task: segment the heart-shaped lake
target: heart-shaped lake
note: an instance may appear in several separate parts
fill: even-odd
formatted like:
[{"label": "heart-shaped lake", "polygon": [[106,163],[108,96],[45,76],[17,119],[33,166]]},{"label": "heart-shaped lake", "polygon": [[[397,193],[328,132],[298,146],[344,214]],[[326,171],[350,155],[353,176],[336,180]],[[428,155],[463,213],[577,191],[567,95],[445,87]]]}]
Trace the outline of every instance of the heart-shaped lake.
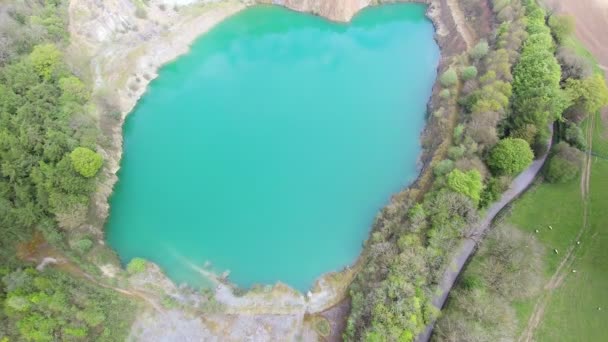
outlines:
[{"label": "heart-shaped lake", "polygon": [[342,24],[272,6],[256,6],[238,13],[199,38],[188,53],[163,68],[124,125],[124,153],[118,181],[112,199],[106,238],[125,263],[134,257],[143,257],[157,263],[175,281],[197,286],[204,283],[200,270],[208,260],[217,274],[230,269],[230,280],[244,288],[256,283],[271,284],[279,280],[305,292],[322,273],[338,270],[354,262],[370,230],[375,215],[393,194],[409,184],[417,174],[416,162],[420,151],[419,139],[439,57],[432,24],[425,16],[426,7],[414,3],[366,8],[348,24]]}]

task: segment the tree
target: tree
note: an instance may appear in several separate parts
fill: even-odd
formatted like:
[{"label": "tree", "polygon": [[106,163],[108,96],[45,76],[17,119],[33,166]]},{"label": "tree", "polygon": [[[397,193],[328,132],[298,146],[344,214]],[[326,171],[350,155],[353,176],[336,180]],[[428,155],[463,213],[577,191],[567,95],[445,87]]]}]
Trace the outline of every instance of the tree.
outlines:
[{"label": "tree", "polygon": [[82,104],[86,103],[89,99],[89,93],[86,87],[81,80],[73,76],[70,76],[59,79],[59,85],[62,92],[61,99],[62,103],[76,102],[74,103]]},{"label": "tree", "polygon": [[479,203],[481,192],[483,189],[483,184],[481,174],[476,170],[471,170],[465,173],[458,169],[454,169],[448,174],[447,179],[447,183],[448,187],[454,191],[462,194],[472,199],[475,203]]},{"label": "tree", "polygon": [[470,54],[472,58],[478,60],[482,58],[488,54],[489,48],[487,41],[483,40],[482,40],[471,49]]},{"label": "tree", "polygon": [[127,265],[127,272],[131,274],[135,274],[144,272],[146,267],[146,260],[142,258],[133,258]]},{"label": "tree", "polygon": [[38,75],[45,80],[49,80],[53,76],[55,72],[62,63],[62,54],[57,48],[54,44],[43,44],[35,46],[29,57],[30,57],[30,61]]},{"label": "tree", "polygon": [[84,177],[90,178],[96,175],[98,171],[101,167],[103,163],[103,158],[97,153],[87,148],[83,147],[77,147],[70,155],[70,159],[75,170]]},{"label": "tree", "polygon": [[0,271],[0,296],[5,305],[0,308],[0,327],[13,326],[17,329],[1,329],[0,342],[5,337],[11,341],[115,341],[124,340],[130,328],[131,323],[134,318],[134,304],[114,291],[102,288],[70,276],[66,273],[49,267],[42,274],[31,268],[21,269],[14,269],[2,267]]},{"label": "tree", "polygon": [[446,174],[447,174],[454,169],[454,163],[453,161],[449,159],[445,159],[436,164],[433,169],[435,176],[442,176]]},{"label": "tree", "polygon": [[466,81],[469,80],[473,79],[477,76],[478,72],[477,68],[474,66],[468,66],[461,71],[462,79]]},{"label": "tree", "polygon": [[445,87],[450,87],[454,85],[458,82],[458,76],[456,72],[453,68],[450,68],[447,70],[441,75],[440,80],[441,84]]},{"label": "tree", "polygon": [[580,55],[574,50],[568,47],[560,46],[558,49],[557,56],[558,60],[562,67],[562,79],[567,79],[571,78],[582,79],[589,77],[593,74],[593,66],[591,62],[585,57]]},{"label": "tree", "polygon": [[519,138],[507,138],[500,141],[492,150],[488,159],[488,164],[494,173],[501,175],[501,174],[510,175],[519,173],[529,166],[533,162],[534,156],[529,144],[524,140]]},{"label": "tree", "polygon": [[566,82],[566,90],[572,100],[575,104],[580,106],[590,114],[594,114],[604,106],[608,104],[608,89],[606,86],[605,81],[602,75],[597,74],[588,78],[580,80],[578,79],[568,79]]},{"label": "tree", "polygon": [[[554,55],[555,46],[549,29],[545,23],[545,12],[535,2],[530,1],[526,3],[527,14],[527,25],[526,29],[529,34],[523,45],[521,55],[518,62],[513,69],[513,86],[511,128],[515,130],[530,123],[537,127],[537,134],[541,134],[546,128],[548,124],[561,116],[563,111],[570,106],[569,97],[560,87],[561,75],[561,69]],[[534,138],[535,144],[538,139]]]},{"label": "tree", "polygon": [[587,146],[587,143],[582,130],[579,126],[573,123],[568,122],[565,130],[564,139],[567,142],[571,145],[581,150],[585,150]]},{"label": "tree", "polygon": [[545,172],[546,179],[553,183],[565,183],[575,178],[580,173],[582,159],[581,152],[575,148],[574,148],[563,142],[560,142],[554,149],[554,153],[549,162]]},{"label": "tree", "polygon": [[549,26],[553,34],[558,42],[563,43],[564,40],[571,35],[574,30],[575,22],[572,16],[557,15],[553,14],[555,15],[551,15],[548,21]]}]

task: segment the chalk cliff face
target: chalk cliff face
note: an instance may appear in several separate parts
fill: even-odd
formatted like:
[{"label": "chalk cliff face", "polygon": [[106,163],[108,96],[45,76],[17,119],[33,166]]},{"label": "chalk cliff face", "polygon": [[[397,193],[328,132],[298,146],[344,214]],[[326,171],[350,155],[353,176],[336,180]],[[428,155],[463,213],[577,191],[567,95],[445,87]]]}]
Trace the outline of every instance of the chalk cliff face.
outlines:
[{"label": "chalk cliff face", "polygon": [[297,11],[313,13],[327,18],[331,20],[344,22],[348,21],[360,10],[372,4],[373,0],[340,0],[336,1],[320,0],[263,0],[259,3],[270,3],[283,6]]}]

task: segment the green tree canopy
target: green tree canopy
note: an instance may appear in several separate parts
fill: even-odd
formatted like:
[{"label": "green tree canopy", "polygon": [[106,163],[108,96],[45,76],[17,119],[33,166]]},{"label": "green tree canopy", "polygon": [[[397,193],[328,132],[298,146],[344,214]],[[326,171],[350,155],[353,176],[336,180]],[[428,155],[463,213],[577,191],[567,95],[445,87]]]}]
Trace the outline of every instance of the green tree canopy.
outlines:
[{"label": "green tree canopy", "polygon": [[604,78],[600,74],[596,74],[586,79],[568,79],[566,82],[566,90],[575,105],[580,105],[588,114],[593,114],[600,110],[604,106],[608,104],[608,89],[606,86]]},{"label": "green tree canopy", "polygon": [[101,155],[87,148],[83,147],[77,147],[70,155],[71,162],[74,168],[78,173],[87,178],[90,178],[96,175],[98,171],[101,167],[103,163],[103,159]]},{"label": "green tree canopy", "polygon": [[454,191],[462,194],[472,199],[475,203],[479,203],[481,193],[483,189],[483,183],[481,174],[476,170],[471,170],[465,173],[458,169],[453,169],[447,176],[447,181],[448,187]]},{"label": "green tree canopy", "polygon": [[476,59],[480,59],[487,55],[489,51],[489,46],[486,40],[482,40],[471,49],[470,54],[472,58]]},{"label": "green tree canopy", "polygon": [[563,142],[562,142],[554,147],[554,153],[549,162],[548,166],[545,171],[545,175],[548,181],[555,183],[562,183],[567,182],[573,179],[578,175],[581,168],[582,159],[581,152],[575,148]]},{"label": "green tree canopy", "polygon": [[146,260],[142,258],[133,258],[127,265],[127,272],[131,274],[136,274],[145,271],[146,264]]},{"label": "green tree canopy", "polygon": [[548,23],[551,30],[557,41],[561,43],[566,38],[571,35],[574,30],[575,22],[573,16],[554,15],[556,14],[550,16]]},{"label": "green tree canopy", "polygon": [[463,80],[470,80],[475,78],[476,76],[477,78],[478,71],[476,67],[474,66],[469,66],[465,68],[461,70],[461,72]]},{"label": "green tree canopy", "polygon": [[450,87],[454,85],[458,82],[458,77],[457,72],[452,68],[450,68],[447,70],[441,75],[440,80],[441,84],[445,87]]},{"label": "green tree canopy", "polygon": [[519,138],[507,138],[500,141],[492,150],[488,159],[488,164],[493,171],[498,174],[503,174],[510,175],[519,173],[529,166],[532,163],[534,156],[529,144],[524,140]]},{"label": "green tree canopy", "polygon": [[43,44],[35,46],[29,57],[32,64],[35,70],[39,76],[48,81],[54,74],[58,67],[62,65],[62,54],[57,48],[54,44]]}]

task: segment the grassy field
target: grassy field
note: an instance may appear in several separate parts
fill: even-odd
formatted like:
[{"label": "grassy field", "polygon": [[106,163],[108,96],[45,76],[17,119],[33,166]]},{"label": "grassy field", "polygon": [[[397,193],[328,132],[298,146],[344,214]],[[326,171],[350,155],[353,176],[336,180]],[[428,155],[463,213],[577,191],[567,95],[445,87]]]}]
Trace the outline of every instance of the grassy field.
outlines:
[{"label": "grassy field", "polygon": [[[589,220],[589,228],[581,238],[581,244],[576,251],[573,263],[566,271],[568,272],[564,281],[554,292],[546,308],[543,321],[535,335],[538,341],[598,341],[605,340],[605,331],[608,320],[608,265],[606,261],[608,257],[608,232],[606,228],[608,224],[608,161],[596,158],[593,162],[592,169]],[[578,272],[572,274],[573,269]]]},{"label": "grassy field", "polygon": [[[526,232],[533,234],[545,245],[546,271],[547,276],[552,275],[563,258],[568,246],[572,245],[583,221],[583,205],[580,192],[580,183],[578,179],[565,184],[554,184],[544,183],[535,187],[529,191],[513,205],[511,215],[506,220]],[[553,251],[558,249],[558,255]]]},{"label": "grassy field", "polygon": [[[512,206],[511,216],[505,218],[507,222],[530,234],[534,234],[545,247],[545,275],[548,280],[565,257],[565,251],[573,244],[583,221],[583,204],[580,191],[580,180],[576,180],[565,184],[557,184],[543,183],[534,187],[530,190]],[[518,317],[518,331],[523,331],[533,310],[537,297],[530,300],[513,303]],[[555,253],[554,249],[558,249],[558,254]],[[553,229],[549,229],[549,224]]]},{"label": "grassy field", "polygon": [[[580,238],[580,245],[576,245],[576,237],[583,224],[584,207],[580,187],[580,180],[558,185],[543,183],[530,191],[514,204],[510,216],[505,219],[524,231],[535,234],[546,247],[545,260],[547,282],[564,259],[568,247],[574,246],[573,258],[566,265],[562,273],[564,281],[557,281],[558,286],[549,292],[543,314],[541,322],[534,334],[534,341],[598,341],[605,340],[604,333],[608,315],[608,247],[608,160],[597,156],[592,162],[588,216],[588,227]],[[593,137],[593,152],[602,156],[608,156],[607,126],[598,113]],[[540,296],[527,301],[514,303],[519,320],[519,331],[524,330]],[[547,229],[550,224],[554,229]],[[555,248],[560,254],[554,253]]]}]

